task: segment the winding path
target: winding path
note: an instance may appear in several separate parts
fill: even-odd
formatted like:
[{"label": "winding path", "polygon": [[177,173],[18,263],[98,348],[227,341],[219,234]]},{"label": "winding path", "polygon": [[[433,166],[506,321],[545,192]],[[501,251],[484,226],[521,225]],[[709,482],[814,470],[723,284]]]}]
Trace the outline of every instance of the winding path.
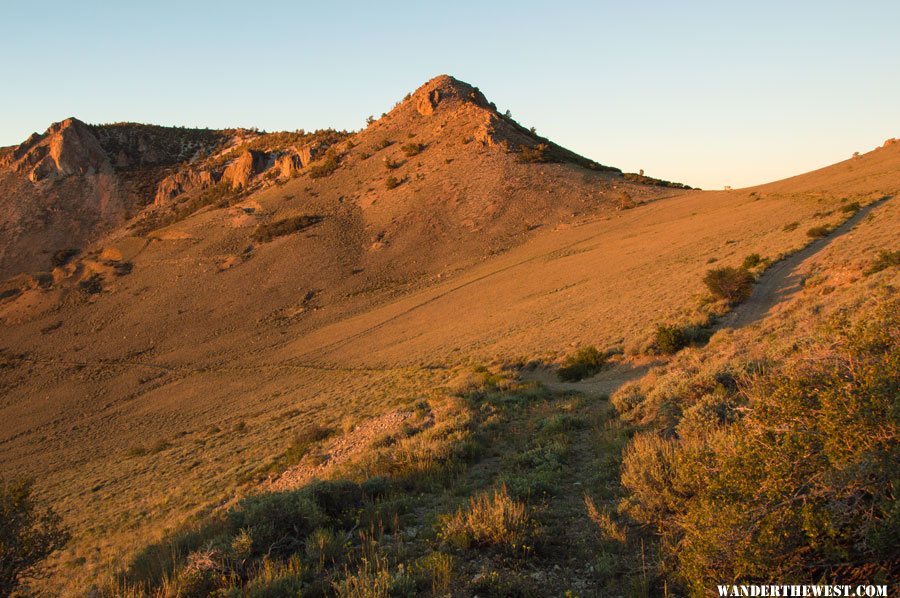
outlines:
[{"label": "winding path", "polygon": [[803,280],[798,267],[809,258],[821,251],[835,239],[847,233],[872,210],[894,197],[888,195],[863,207],[828,235],[820,239],[814,240],[801,250],[775,263],[765,271],[754,286],[751,296],[721,319],[715,329],[739,328],[752,324],[764,318],[773,307],[783,302],[800,290]]}]

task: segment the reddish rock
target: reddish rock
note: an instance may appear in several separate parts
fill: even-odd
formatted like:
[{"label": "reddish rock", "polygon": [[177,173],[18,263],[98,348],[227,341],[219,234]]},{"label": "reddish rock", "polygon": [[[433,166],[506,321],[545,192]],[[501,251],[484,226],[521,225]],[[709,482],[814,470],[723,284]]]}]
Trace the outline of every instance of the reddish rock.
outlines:
[{"label": "reddish rock", "polygon": [[221,179],[234,189],[243,188],[249,186],[252,178],[265,170],[268,164],[269,156],[264,152],[253,150],[246,150],[239,155],[225,170]]}]

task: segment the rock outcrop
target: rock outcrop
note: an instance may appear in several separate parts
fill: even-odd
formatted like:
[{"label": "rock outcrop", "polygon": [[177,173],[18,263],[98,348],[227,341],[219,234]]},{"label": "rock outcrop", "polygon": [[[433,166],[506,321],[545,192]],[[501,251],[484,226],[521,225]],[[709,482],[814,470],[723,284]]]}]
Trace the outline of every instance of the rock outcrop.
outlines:
[{"label": "rock outcrop", "polygon": [[162,179],[158,185],[154,200],[154,205],[163,205],[183,194],[205,189],[214,185],[218,179],[214,173],[209,171],[201,171],[188,167]]},{"label": "rock outcrop", "polygon": [[447,75],[441,75],[434,78],[419,88],[414,94],[412,99],[415,103],[416,109],[422,116],[430,116],[440,109],[459,103],[471,103],[484,108],[488,107],[489,103],[479,89]]},{"label": "rock outcrop", "polygon": [[44,135],[34,134],[12,152],[10,165],[13,171],[26,174],[30,181],[35,182],[78,174],[83,175],[112,169],[107,156],[96,137],[88,125],[74,118],[70,118],[50,126]]},{"label": "rock outcrop", "polygon": [[237,189],[248,187],[252,178],[266,170],[269,164],[269,155],[264,152],[253,150],[246,150],[239,155],[225,170],[222,176],[222,180],[232,188]]}]

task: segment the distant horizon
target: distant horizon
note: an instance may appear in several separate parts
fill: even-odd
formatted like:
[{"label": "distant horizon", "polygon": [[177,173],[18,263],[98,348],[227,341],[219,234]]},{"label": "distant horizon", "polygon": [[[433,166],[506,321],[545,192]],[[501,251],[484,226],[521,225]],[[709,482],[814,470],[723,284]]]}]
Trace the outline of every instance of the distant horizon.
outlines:
[{"label": "distant horizon", "polygon": [[517,121],[561,145],[598,162],[706,189],[740,188],[778,180],[820,168],[876,148],[889,138],[900,136],[900,117],[893,101],[900,93],[900,42],[892,29],[900,19],[900,6],[887,2],[864,2],[848,7],[836,2],[757,3],[747,7],[694,2],[672,6],[655,0],[635,6],[570,2],[552,7],[530,2],[488,6],[460,3],[450,7],[421,7],[409,2],[391,2],[375,11],[364,3],[303,8],[287,3],[250,15],[236,3],[195,2],[188,7],[165,1],[151,5],[107,6],[94,1],[77,6],[52,1],[39,13],[24,5],[8,7],[0,31],[0,51],[17,58],[0,67],[5,92],[0,98],[0,146],[15,145],[70,115],[92,124],[123,122],[203,128],[258,128],[265,131],[363,128],[367,116],[389,111],[395,102],[434,76],[445,73],[479,87],[501,112],[509,109]]}]

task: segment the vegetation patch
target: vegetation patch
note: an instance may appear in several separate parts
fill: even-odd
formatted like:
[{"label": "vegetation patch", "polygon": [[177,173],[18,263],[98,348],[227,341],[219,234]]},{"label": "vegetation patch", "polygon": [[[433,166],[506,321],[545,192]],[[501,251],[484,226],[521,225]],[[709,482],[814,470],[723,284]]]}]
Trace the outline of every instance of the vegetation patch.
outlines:
[{"label": "vegetation patch", "polygon": [[505,484],[490,492],[485,492],[471,498],[467,507],[459,509],[453,514],[444,518],[440,525],[440,538],[451,545],[464,549],[474,546],[479,547],[500,547],[514,551],[525,551],[530,550],[536,528],[525,504],[510,497]]},{"label": "vegetation patch", "polygon": [[836,564],[865,573],[867,580],[887,573],[897,522],[895,487],[898,436],[896,371],[900,364],[898,304],[895,300],[856,320],[834,319],[783,361],[712,386],[715,380],[703,381],[699,372],[680,376],[681,388],[670,391],[672,409],[658,409],[653,431],[636,436],[625,452],[621,480],[628,494],[621,504],[622,513],[658,533],[661,569],[673,571],[668,590],[701,595],[711,579],[791,578],[828,577]]},{"label": "vegetation patch", "polygon": [[687,345],[689,341],[684,329],[678,326],[663,324],[658,324],[654,336],[654,343],[659,352],[666,355],[670,355],[676,353]]},{"label": "vegetation patch", "polygon": [[426,148],[425,144],[419,143],[407,143],[402,146],[401,149],[406,157],[412,157],[422,152]]},{"label": "vegetation patch", "polygon": [[262,243],[268,242],[276,238],[302,231],[322,221],[324,217],[316,215],[300,215],[258,225],[251,237],[255,242]]},{"label": "vegetation patch", "polygon": [[544,143],[540,143],[532,147],[524,145],[521,146],[519,160],[523,163],[546,163],[554,161],[549,151],[549,146]]},{"label": "vegetation patch", "polygon": [[807,230],[807,236],[813,239],[817,239],[826,237],[831,232],[831,228],[826,225],[819,225],[811,228]]},{"label": "vegetation patch", "polygon": [[736,305],[749,297],[755,280],[752,274],[744,268],[728,267],[720,267],[708,271],[702,280],[709,291],[714,297],[725,300],[730,305]]},{"label": "vegetation patch", "polygon": [[60,517],[51,509],[41,507],[32,495],[33,483],[27,480],[7,481],[0,479],[0,595],[9,596],[24,582],[36,576],[41,562],[68,542],[70,535],[66,528],[62,525]]},{"label": "vegetation patch", "polygon": [[385,182],[385,186],[387,190],[392,190],[400,186],[405,180],[405,178],[400,178],[393,176],[389,176]]},{"label": "vegetation patch", "polygon": [[900,266],[900,251],[895,251],[881,250],[878,256],[863,272],[866,277],[876,273],[891,267]]},{"label": "vegetation patch", "polygon": [[566,358],[558,371],[559,380],[570,382],[575,382],[593,376],[601,371],[606,362],[606,355],[593,346],[588,346],[580,349]]}]

